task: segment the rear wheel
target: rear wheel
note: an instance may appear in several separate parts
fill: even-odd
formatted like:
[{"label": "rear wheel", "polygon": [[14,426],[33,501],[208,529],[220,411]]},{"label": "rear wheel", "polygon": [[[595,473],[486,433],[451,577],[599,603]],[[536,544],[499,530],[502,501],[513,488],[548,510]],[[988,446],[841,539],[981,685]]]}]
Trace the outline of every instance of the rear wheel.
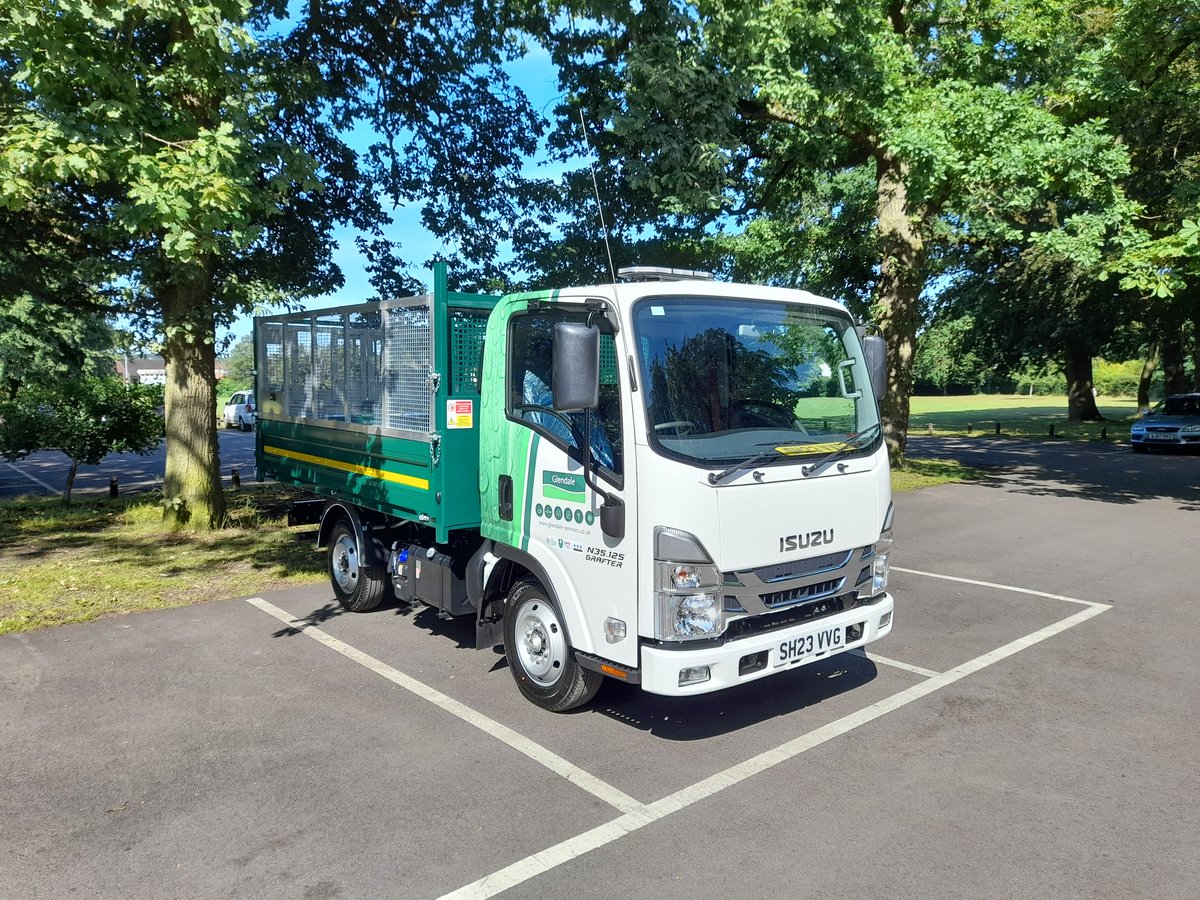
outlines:
[{"label": "rear wheel", "polygon": [[586,703],[594,697],[604,677],[599,673],[581,668],[571,647],[557,607],[539,583],[528,579],[515,585],[509,596],[504,619],[505,653],[517,687],[526,698],[538,706],[553,712],[562,712]]},{"label": "rear wheel", "polygon": [[386,574],[382,565],[366,565],[360,552],[359,541],[354,528],[347,520],[342,519],[333,526],[328,546],[328,565],[332,587],[339,602],[346,610],[354,612],[365,612],[376,608],[382,601],[386,584]]},{"label": "rear wheel", "polygon": [[239,424],[240,430],[244,432],[248,432],[252,430],[252,423],[240,417],[239,418]]}]

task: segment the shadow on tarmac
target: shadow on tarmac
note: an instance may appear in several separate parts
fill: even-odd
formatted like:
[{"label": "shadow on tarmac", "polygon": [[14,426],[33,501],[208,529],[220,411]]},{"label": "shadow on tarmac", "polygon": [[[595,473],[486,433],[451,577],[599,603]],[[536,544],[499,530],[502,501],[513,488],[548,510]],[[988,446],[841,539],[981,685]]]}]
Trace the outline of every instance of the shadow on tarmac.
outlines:
[{"label": "shadow on tarmac", "polygon": [[1138,453],[1123,445],[1038,441],[1005,437],[937,438],[909,436],[908,455],[914,458],[949,458],[985,472],[988,477],[974,483],[985,487],[1034,496],[1053,496],[1127,505],[1153,499],[1173,501],[1184,511],[1200,511],[1200,453],[1190,448]]},{"label": "shadow on tarmac", "polygon": [[864,656],[844,652],[829,659],[721,691],[692,697],[668,697],[649,694],[634,686],[607,681],[593,702],[577,711],[601,714],[666,740],[679,742],[703,740],[730,733],[816,706],[825,701],[854,690],[874,680],[878,673],[876,665]]}]

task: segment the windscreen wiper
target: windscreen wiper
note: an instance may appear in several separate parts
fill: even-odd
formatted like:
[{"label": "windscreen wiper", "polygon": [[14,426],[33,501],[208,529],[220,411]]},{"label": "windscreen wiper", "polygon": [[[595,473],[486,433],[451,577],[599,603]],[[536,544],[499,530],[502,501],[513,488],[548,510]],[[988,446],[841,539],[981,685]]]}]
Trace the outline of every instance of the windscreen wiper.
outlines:
[{"label": "windscreen wiper", "polygon": [[852,451],[860,448],[874,439],[881,429],[881,425],[877,423],[861,432],[849,436],[847,440],[843,445],[812,465],[801,466],[801,474],[806,477],[814,474],[831,461]]},{"label": "windscreen wiper", "polygon": [[768,461],[773,461],[780,458],[787,458],[772,444],[771,449],[735,463],[717,473],[709,473],[707,477],[710,484],[715,485],[723,479],[737,470],[756,465]]}]

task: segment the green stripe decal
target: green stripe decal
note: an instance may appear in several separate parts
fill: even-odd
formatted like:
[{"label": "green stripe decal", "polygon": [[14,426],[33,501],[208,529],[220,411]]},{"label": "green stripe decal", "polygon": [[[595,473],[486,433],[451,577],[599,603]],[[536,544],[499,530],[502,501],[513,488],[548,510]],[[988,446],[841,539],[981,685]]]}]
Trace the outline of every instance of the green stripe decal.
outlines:
[{"label": "green stripe decal", "polygon": [[527,552],[529,544],[535,483],[536,469],[540,436],[533,432],[526,464],[525,499],[524,510],[521,528],[521,550]]}]

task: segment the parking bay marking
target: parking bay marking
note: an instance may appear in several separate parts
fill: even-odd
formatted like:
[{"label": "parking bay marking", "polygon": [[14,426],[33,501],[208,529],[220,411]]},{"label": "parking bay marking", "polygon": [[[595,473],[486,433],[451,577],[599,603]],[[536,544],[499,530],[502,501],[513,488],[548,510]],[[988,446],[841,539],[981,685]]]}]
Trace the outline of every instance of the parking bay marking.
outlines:
[{"label": "parking bay marking", "polygon": [[642,803],[515,731],[330,635],[305,621],[296,619],[284,610],[260,598],[247,598],[246,602],[351,660],[486,733],[564,778],[568,781],[626,814],[636,814],[644,807]]},{"label": "parking bay marking", "polygon": [[6,463],[7,466],[15,472],[34,482],[54,495],[60,491],[29,473],[17,467],[11,463]]},{"label": "parking bay marking", "polygon": [[443,896],[440,900],[484,900],[636,831],[649,824],[716,794],[772,767],[881,717],[1075,626],[1109,609],[1111,605],[1021,588],[911,570],[898,570],[909,573],[1049,598],[1083,605],[1087,608],[942,673],[935,673],[924,681],[758,755],[657,801],[629,811],[616,819],[527,857]]}]

